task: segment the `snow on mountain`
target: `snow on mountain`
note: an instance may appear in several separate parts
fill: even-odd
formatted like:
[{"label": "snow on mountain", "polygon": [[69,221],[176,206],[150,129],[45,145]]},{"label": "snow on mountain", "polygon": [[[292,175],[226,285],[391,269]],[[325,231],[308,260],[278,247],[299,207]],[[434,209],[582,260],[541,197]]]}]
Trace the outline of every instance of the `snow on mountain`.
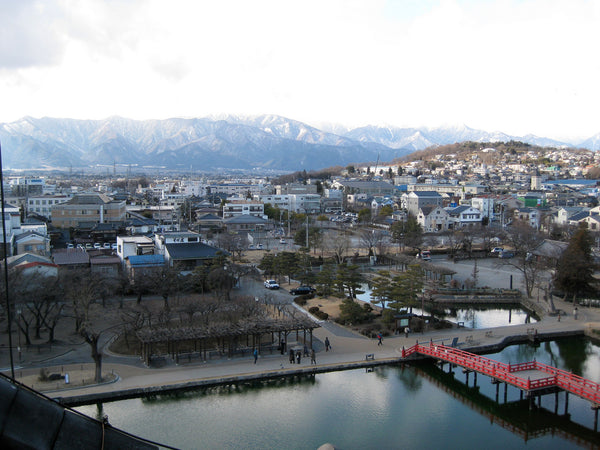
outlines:
[{"label": "snow on mountain", "polygon": [[[519,138],[500,133],[493,133],[472,129],[464,125],[434,128],[409,128],[368,126],[347,130],[340,126],[327,126],[336,132],[322,130],[298,121],[275,115],[245,116],[227,116],[138,121],[115,116],[102,120],[85,120],[25,117],[17,121],[0,125],[5,167],[23,169],[51,167],[84,167],[117,163],[144,166],[162,166],[173,169],[193,166],[204,170],[261,168],[281,171],[308,170],[379,160],[388,161],[428,147],[465,141],[488,142],[517,140],[543,146],[563,147],[568,145],[554,140],[530,135]],[[600,133],[580,145],[595,150],[600,147]]]}]

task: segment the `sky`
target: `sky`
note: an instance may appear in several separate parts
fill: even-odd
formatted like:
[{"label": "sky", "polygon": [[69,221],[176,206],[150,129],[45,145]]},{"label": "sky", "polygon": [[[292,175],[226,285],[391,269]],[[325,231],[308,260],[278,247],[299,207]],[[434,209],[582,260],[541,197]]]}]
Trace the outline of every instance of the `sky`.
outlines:
[{"label": "sky", "polygon": [[600,132],[600,57],[600,1],[592,0],[233,0],[0,0],[0,122],[11,122],[25,116],[100,119],[116,115],[141,120],[233,114],[245,115],[276,114],[311,124],[336,123],[348,126],[383,125],[404,127],[465,125],[487,131],[499,131],[518,136],[531,134],[565,140],[582,140]]}]

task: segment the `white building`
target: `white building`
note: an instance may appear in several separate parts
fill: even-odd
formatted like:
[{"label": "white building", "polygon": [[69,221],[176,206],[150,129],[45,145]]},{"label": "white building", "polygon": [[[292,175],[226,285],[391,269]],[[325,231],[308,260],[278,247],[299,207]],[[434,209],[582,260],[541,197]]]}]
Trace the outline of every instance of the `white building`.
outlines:
[{"label": "white building", "polygon": [[261,202],[241,200],[233,200],[223,205],[223,219],[244,215],[249,215],[257,217],[264,218],[264,204]]},{"label": "white building", "polygon": [[151,238],[144,236],[117,236],[117,254],[123,265],[125,264],[125,259],[130,256],[154,254],[155,247],[154,242]]},{"label": "white building", "polygon": [[51,220],[52,216],[52,206],[63,203],[69,200],[69,197],[65,195],[42,195],[40,196],[29,196],[27,200],[27,213],[34,213],[45,217]]}]

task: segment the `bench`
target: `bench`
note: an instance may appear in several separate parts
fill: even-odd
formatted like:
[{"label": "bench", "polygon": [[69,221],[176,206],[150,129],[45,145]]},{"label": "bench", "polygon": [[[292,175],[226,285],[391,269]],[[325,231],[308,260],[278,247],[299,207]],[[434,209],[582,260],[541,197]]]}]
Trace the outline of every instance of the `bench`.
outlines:
[{"label": "bench", "polygon": [[465,337],[465,342],[469,343],[469,344],[473,342],[473,336],[471,335]]},{"label": "bench", "polygon": [[366,353],[365,360],[369,361],[367,360],[374,360],[374,354],[372,353],[371,354],[367,354]]},{"label": "bench", "polygon": [[486,332],[485,333],[485,337],[492,337],[492,331],[488,331]]}]

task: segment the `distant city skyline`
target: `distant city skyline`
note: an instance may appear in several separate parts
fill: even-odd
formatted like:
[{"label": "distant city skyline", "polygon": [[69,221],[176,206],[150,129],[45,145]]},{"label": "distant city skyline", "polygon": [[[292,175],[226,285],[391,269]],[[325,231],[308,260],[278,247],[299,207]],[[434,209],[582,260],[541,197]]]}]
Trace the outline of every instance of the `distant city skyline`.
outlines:
[{"label": "distant city skyline", "polygon": [[12,122],[24,116],[100,119],[115,115],[141,120],[233,114],[247,115],[276,114],[320,127],[327,122],[353,127],[376,124],[403,127],[458,125],[521,136],[529,134],[570,141],[588,138],[600,132],[595,108],[600,102],[600,88],[597,82],[600,65],[593,46],[600,41],[600,2],[585,0],[346,0],[292,2],[277,0],[203,2],[183,0],[74,1],[62,0],[0,2],[0,14],[6,19],[0,32],[0,122]]}]

